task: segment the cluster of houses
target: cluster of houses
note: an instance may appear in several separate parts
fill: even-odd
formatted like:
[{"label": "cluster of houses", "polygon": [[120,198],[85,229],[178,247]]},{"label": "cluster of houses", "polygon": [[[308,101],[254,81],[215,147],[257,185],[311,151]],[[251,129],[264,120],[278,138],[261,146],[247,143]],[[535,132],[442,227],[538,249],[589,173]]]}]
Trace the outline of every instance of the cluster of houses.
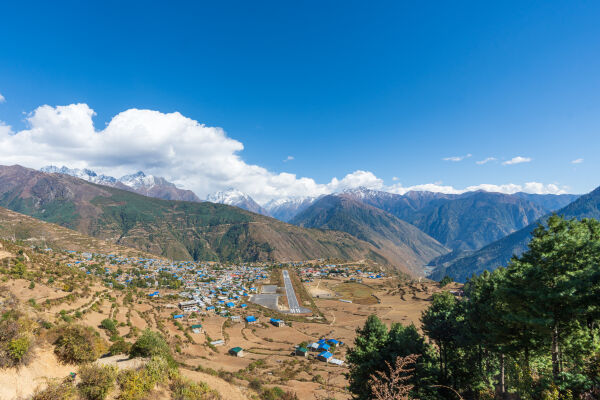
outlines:
[{"label": "cluster of houses", "polygon": [[296,347],[295,352],[296,355],[304,357],[308,357],[310,351],[317,353],[316,358],[319,360],[329,363],[337,365],[343,365],[343,361],[333,357],[333,349],[342,346],[344,343],[335,339],[320,339],[319,341],[309,344],[305,347],[301,346]]},{"label": "cluster of houses", "polygon": [[336,277],[360,283],[365,279],[377,279],[385,277],[385,273],[368,271],[355,266],[351,266],[330,264],[325,264],[323,265],[313,265],[301,267],[297,270],[300,277],[303,282],[311,282],[315,279],[330,278]]}]

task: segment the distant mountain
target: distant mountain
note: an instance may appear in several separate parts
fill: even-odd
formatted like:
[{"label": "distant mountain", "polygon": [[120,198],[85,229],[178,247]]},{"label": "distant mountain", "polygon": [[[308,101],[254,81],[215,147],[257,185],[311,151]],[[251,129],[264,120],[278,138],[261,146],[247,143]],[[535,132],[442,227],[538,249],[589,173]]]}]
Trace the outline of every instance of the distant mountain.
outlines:
[{"label": "distant mountain", "polygon": [[360,202],[345,194],[324,196],[295,217],[291,222],[297,225],[304,227],[343,231],[371,244],[377,248],[380,253],[393,260],[415,274],[423,274],[423,266],[430,260],[449,251],[444,246],[412,225],[384,211]]},{"label": "distant mountain", "polygon": [[571,194],[563,194],[559,195],[549,194],[533,194],[518,192],[513,195],[530,201],[534,203],[539,205],[549,212],[555,211],[560,209],[566,206],[576,200],[581,195]]},{"label": "distant mountain", "polygon": [[172,183],[161,177],[157,177],[150,175],[146,175],[141,171],[131,175],[126,175],[118,179],[110,176],[100,175],[93,171],[88,169],[71,169],[64,166],[60,168],[53,166],[48,166],[40,169],[40,171],[48,173],[58,173],[73,176],[93,183],[130,191],[147,196],[162,199],[200,202],[201,200],[191,191],[178,188]]},{"label": "distant mountain", "polygon": [[269,212],[257,203],[248,195],[236,189],[231,188],[224,191],[220,191],[210,195],[207,197],[207,201],[219,204],[224,204],[237,207],[249,211],[259,214],[270,216]]},{"label": "distant mountain", "polygon": [[[481,249],[456,260],[448,265],[437,268],[430,276],[434,279],[440,279],[444,276],[448,275],[459,281],[464,281],[472,275],[480,273],[485,270],[492,270],[500,266],[505,266],[513,255],[519,255],[527,249],[527,245],[531,237],[531,233],[539,223],[544,223],[547,215],[530,225],[486,246]],[[560,209],[556,213],[570,219],[595,218],[600,220],[600,187],[587,194],[579,197],[570,204]]]},{"label": "distant mountain", "polygon": [[258,261],[293,261],[323,258],[350,260],[369,259],[381,264],[394,266],[401,270],[403,265],[396,265],[374,246],[343,232],[301,228],[238,208],[220,204],[165,200],[143,196],[132,192],[92,183],[66,174],[42,172],[18,166],[0,166],[0,206],[47,222],[51,222],[106,241],[174,259],[186,259],[243,262]]},{"label": "distant mountain", "polygon": [[358,189],[344,193],[355,199],[388,212],[414,225],[457,253],[465,251],[474,251],[519,229],[523,228],[547,213],[556,209],[555,207],[577,197],[573,195],[531,195],[523,193],[512,195],[481,191],[458,194],[447,194],[427,192],[407,192],[405,196],[365,189]]},{"label": "distant mountain", "polygon": [[268,211],[271,216],[282,221],[287,222],[291,221],[294,217],[314,203],[319,197],[301,197],[299,198],[289,198],[272,200],[265,204],[264,208]]}]

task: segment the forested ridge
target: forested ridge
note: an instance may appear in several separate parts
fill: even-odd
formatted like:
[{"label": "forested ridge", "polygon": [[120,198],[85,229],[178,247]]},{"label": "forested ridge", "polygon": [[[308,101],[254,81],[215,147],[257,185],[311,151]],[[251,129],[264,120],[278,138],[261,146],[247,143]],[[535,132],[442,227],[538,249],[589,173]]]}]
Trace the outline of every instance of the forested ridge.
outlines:
[{"label": "forested ridge", "polygon": [[548,219],[547,226],[537,226],[528,250],[519,257],[514,257],[506,267],[472,277],[465,285],[462,296],[446,291],[433,295],[431,306],[421,315],[423,335],[413,326],[392,325],[390,330],[373,314],[358,331],[354,346],[348,354],[350,388],[356,399],[439,399],[443,398],[486,399],[598,399],[600,395],[600,223],[596,219],[566,220],[555,215]]}]

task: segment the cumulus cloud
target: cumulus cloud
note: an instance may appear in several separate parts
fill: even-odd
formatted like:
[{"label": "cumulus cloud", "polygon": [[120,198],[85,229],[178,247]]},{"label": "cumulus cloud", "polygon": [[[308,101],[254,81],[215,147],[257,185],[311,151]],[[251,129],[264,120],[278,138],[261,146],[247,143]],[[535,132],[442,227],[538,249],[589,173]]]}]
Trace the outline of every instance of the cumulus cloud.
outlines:
[{"label": "cumulus cloud", "polygon": [[466,154],[468,155],[458,156],[446,157],[441,160],[446,161],[459,162],[467,158],[473,157],[472,156],[472,154]]},{"label": "cumulus cloud", "polygon": [[388,186],[370,171],[357,170],[339,179],[335,177],[325,183],[317,183],[314,179],[285,172],[274,172],[258,165],[246,163],[240,155],[244,148],[242,143],[228,136],[224,130],[218,127],[210,127],[177,113],[164,113],[150,110],[130,109],[118,114],[101,130],[95,129],[93,121],[95,113],[87,104],[73,104],[65,106],[40,106],[26,117],[28,128],[15,132],[10,126],[0,123],[0,147],[2,151],[2,165],[18,164],[33,168],[39,168],[48,164],[66,165],[72,168],[89,168],[107,175],[120,176],[140,170],[153,175],[162,176],[181,187],[192,190],[202,198],[213,192],[233,187],[250,195],[261,203],[274,199],[285,197],[316,196],[358,187],[404,193],[409,190],[425,190],[452,193],[481,189],[507,192],[526,191],[540,193],[559,193],[563,190],[555,186],[532,182],[524,185],[482,185],[459,189],[435,183],[405,187],[398,183]]},{"label": "cumulus cloud", "polygon": [[573,164],[580,164],[584,162],[584,159],[583,158],[580,158],[576,159],[570,162]]},{"label": "cumulus cloud", "polygon": [[292,155],[288,156],[282,161],[286,162],[294,160],[294,156],[290,156]]},{"label": "cumulus cloud", "polygon": [[504,162],[501,164],[506,165],[511,165],[530,162],[533,160],[531,158],[527,157],[518,156]]},{"label": "cumulus cloud", "polygon": [[359,186],[382,189],[383,181],[370,172],[358,170],[340,179],[334,177],[329,183],[319,184],[312,179],[285,172],[274,173],[260,166],[246,163],[239,154],[244,148],[242,143],[227,136],[223,129],[216,127],[209,127],[176,112],[167,114],[150,110],[130,109],[115,116],[103,130],[96,130],[93,123],[94,112],[87,104],[73,104],[66,106],[41,106],[27,116],[28,129],[13,132],[9,126],[0,125],[0,146],[3,150],[3,164],[19,164],[35,168],[39,168],[48,164],[67,165],[71,167],[96,169],[103,173],[118,176],[141,170],[154,175],[163,176],[181,186],[194,190],[201,198],[217,190],[233,187],[248,193],[259,201],[265,201],[273,198],[293,196],[319,195]]},{"label": "cumulus cloud", "polygon": [[481,165],[486,164],[490,162],[492,162],[498,160],[494,157],[488,157],[484,159],[479,161],[476,161],[476,164]]},{"label": "cumulus cloud", "polygon": [[4,96],[0,93],[0,103],[4,103],[6,100]]}]

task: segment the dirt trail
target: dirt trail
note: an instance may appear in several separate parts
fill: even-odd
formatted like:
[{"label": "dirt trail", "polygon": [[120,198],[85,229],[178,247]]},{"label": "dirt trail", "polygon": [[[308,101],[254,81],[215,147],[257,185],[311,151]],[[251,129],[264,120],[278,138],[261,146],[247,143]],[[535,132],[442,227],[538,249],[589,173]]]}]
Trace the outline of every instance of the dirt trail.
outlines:
[{"label": "dirt trail", "polygon": [[26,398],[32,395],[34,391],[37,387],[45,386],[46,379],[62,378],[66,377],[69,373],[77,370],[76,366],[63,364],[59,363],[51,347],[45,347],[37,350],[32,363],[19,369],[13,368],[8,368],[0,372],[0,399],[7,399]]},{"label": "dirt trail", "polygon": [[223,399],[232,400],[248,400],[248,398],[239,387],[232,385],[220,378],[200,372],[193,371],[185,369],[179,369],[182,375],[194,381],[200,381],[204,382],[213,389],[214,389],[220,394]]},{"label": "dirt trail", "polygon": [[0,259],[9,258],[9,257],[13,257],[14,256],[10,253],[9,252],[0,250]]}]

